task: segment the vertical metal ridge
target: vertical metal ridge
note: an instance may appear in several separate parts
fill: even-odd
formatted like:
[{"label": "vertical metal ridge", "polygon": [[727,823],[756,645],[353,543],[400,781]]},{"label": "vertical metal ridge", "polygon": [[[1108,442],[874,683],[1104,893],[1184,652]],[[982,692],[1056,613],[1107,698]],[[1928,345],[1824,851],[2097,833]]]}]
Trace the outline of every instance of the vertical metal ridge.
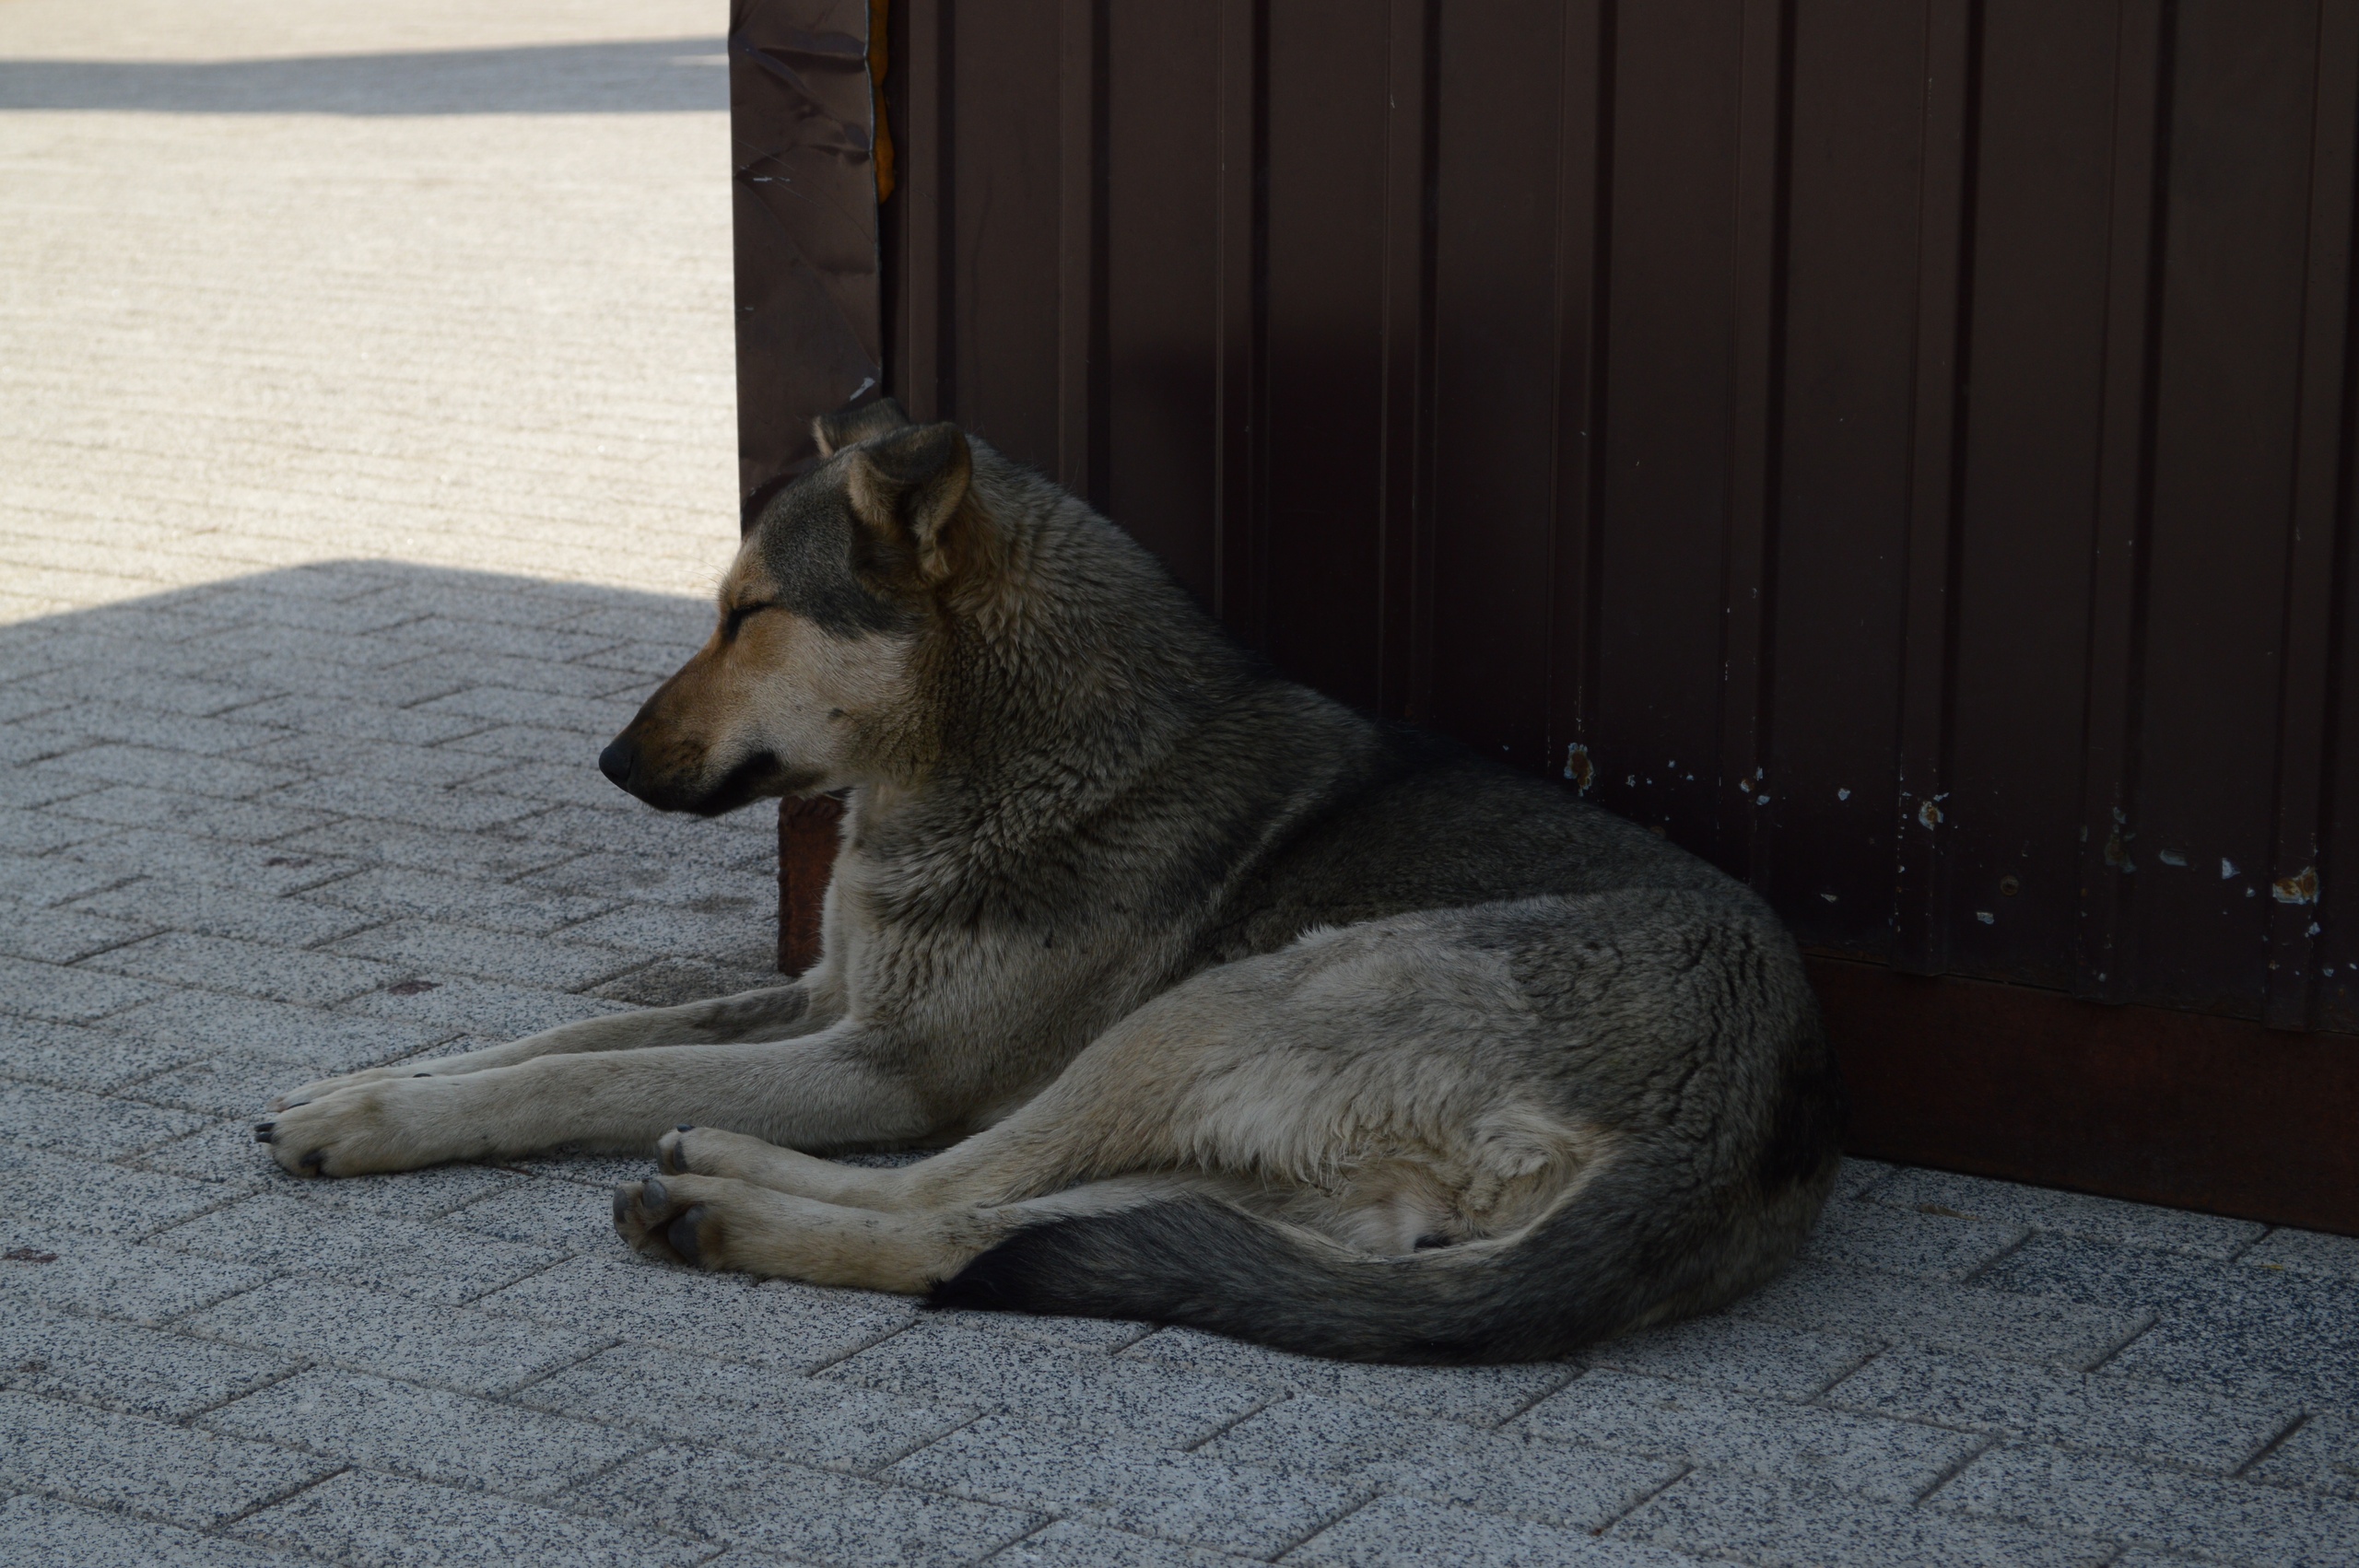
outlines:
[{"label": "vertical metal ridge", "polygon": [[1982,15],[1980,0],[1927,0],[1923,80],[1914,403],[1911,436],[1895,848],[1895,966],[1930,975],[1946,968],[1950,845],[1949,755],[1953,731],[1963,444],[1970,321],[1978,51]]},{"label": "vertical metal ridge", "polygon": [[1267,132],[1266,123],[1267,0],[1220,0],[1217,77],[1218,181],[1215,300],[1218,366],[1215,372],[1214,580],[1215,614],[1231,631],[1257,649],[1265,643],[1265,579],[1262,515],[1265,488],[1266,240]]},{"label": "vertical metal ridge", "polygon": [[905,42],[896,64],[908,81],[898,154],[897,195],[901,205],[900,329],[897,334],[899,361],[891,390],[913,416],[924,420],[954,417],[957,412],[947,381],[950,361],[949,325],[954,318],[947,237],[952,218],[950,28],[954,0],[899,0],[909,9]]},{"label": "vertical metal ridge", "polygon": [[2287,537],[2271,879],[2280,895],[2271,905],[2264,1023],[2275,1029],[2304,1029],[2314,1025],[2326,836],[2335,611],[2340,596],[2341,505],[2348,475],[2353,234],[2355,137],[2359,137],[2359,0],[2324,0],[2319,12],[2314,92],[2310,197],[2292,512]]},{"label": "vertical metal ridge", "polygon": [[1766,780],[1777,522],[1779,444],[1782,422],[1787,224],[1790,216],[1794,17],[1792,0],[1746,0],[1743,10],[1731,284],[1735,290],[1729,484],[1724,524],[1719,756],[1716,839],[1717,859],[1734,874],[1756,883],[1765,868],[1759,827]]},{"label": "vertical metal ridge", "polygon": [[1439,0],[1390,0],[1379,339],[1382,375],[1378,490],[1377,709],[1388,717],[1424,716],[1430,709],[1431,579],[1426,553],[1429,513],[1422,492],[1430,476],[1438,98]]},{"label": "vertical metal ridge", "polygon": [[2133,986],[2137,778],[2140,757],[2154,425],[2158,386],[2176,13],[2175,0],[2124,0],[2118,67],[2100,445],[2091,577],[2078,925],[2072,992],[2085,1000],[2127,1002]]},{"label": "vertical metal ridge", "polygon": [[1058,343],[1056,479],[1070,491],[1096,502],[1105,476],[1089,462],[1096,427],[1096,384],[1102,373],[1098,303],[1104,287],[1100,190],[1103,182],[1104,0],[1061,0],[1058,32]]},{"label": "vertical metal ridge", "polygon": [[1551,465],[1545,743],[1555,767],[1587,792],[1594,764],[1571,747],[1587,740],[1595,664],[1599,420],[1602,418],[1608,263],[1614,0],[1590,0],[1565,6],[1561,51],[1553,333],[1555,371]]}]

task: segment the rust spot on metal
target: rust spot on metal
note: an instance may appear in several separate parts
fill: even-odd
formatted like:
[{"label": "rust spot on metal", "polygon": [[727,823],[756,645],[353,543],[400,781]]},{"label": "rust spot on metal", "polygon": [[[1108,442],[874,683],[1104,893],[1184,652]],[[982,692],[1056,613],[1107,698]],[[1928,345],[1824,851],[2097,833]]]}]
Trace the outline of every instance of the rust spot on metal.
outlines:
[{"label": "rust spot on metal", "polygon": [[2271,883],[2271,895],[2276,902],[2292,905],[2315,905],[2319,899],[2319,877],[2315,866],[2307,866],[2292,876],[2278,879]]},{"label": "rust spot on metal", "polygon": [[2020,883],[2018,878],[2011,873],[2001,877],[1999,883],[1999,890],[2002,895],[2013,897],[2020,892]]},{"label": "rust spot on metal", "polygon": [[1575,783],[1580,792],[1586,794],[1595,780],[1595,770],[1586,745],[1576,742],[1568,746],[1563,775],[1565,778]]},{"label": "rust spot on metal", "polygon": [[1920,803],[1917,815],[1921,825],[1929,830],[1937,827],[1943,819],[1943,814],[1938,805],[1931,799]]}]

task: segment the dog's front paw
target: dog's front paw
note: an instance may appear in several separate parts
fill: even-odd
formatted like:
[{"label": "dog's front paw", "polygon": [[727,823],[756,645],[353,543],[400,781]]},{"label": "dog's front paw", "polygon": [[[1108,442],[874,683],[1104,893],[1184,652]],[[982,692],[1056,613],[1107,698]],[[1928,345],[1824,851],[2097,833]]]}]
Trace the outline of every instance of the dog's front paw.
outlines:
[{"label": "dog's front paw", "polygon": [[295,1104],[255,1125],[255,1135],[282,1167],[297,1175],[338,1176],[408,1169],[437,1163],[451,1155],[423,1146],[417,1132],[424,1121],[414,1089],[427,1087],[398,1079],[358,1083],[324,1096]]},{"label": "dog's front paw", "polygon": [[417,1068],[380,1067],[309,1082],[277,1095],[268,1103],[267,1111],[276,1113],[321,1100],[346,1090],[396,1077],[419,1075],[421,1070]]},{"label": "dog's front paw", "polygon": [[723,1226],[718,1205],[706,1200],[698,1189],[707,1184],[694,1176],[673,1176],[617,1186],[612,1201],[616,1230],[633,1249],[648,1257],[708,1269],[726,1268]]}]

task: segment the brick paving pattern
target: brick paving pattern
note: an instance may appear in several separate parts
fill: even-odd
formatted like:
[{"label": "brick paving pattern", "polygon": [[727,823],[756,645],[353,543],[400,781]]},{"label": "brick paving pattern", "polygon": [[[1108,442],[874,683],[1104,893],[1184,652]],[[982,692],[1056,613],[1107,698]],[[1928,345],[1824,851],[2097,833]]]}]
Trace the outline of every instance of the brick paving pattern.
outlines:
[{"label": "brick paving pattern", "polygon": [[17,1198],[0,1231],[0,1561],[26,1564],[464,1563],[936,1565],[1496,1564],[2338,1564],[2359,1556],[2359,1242],[1922,1171],[1855,1164],[1806,1261],[1731,1314],[1603,1347],[1577,1363],[1460,1371],[1330,1365],[1150,1326],[921,1314],[908,1301],[672,1270],[628,1256],[606,1223],[606,1187],[640,1162],[561,1156],[323,1185],[285,1178],[249,1141],[251,1115],[273,1090],[319,1074],[457,1049],[608,1011],[762,984],[774,906],[770,818],[661,819],[598,778],[594,750],[698,638],[733,532],[727,141],[716,3],[334,4],[0,4],[0,1115]]}]

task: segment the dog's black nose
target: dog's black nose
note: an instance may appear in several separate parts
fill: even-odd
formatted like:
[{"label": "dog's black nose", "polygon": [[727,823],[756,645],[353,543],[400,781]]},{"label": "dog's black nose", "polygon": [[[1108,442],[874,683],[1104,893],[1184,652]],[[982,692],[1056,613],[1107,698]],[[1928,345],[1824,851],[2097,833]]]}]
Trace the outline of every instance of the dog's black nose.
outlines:
[{"label": "dog's black nose", "polygon": [[602,773],[618,787],[628,789],[636,758],[635,749],[627,740],[619,738],[607,745],[600,754],[599,764]]}]

